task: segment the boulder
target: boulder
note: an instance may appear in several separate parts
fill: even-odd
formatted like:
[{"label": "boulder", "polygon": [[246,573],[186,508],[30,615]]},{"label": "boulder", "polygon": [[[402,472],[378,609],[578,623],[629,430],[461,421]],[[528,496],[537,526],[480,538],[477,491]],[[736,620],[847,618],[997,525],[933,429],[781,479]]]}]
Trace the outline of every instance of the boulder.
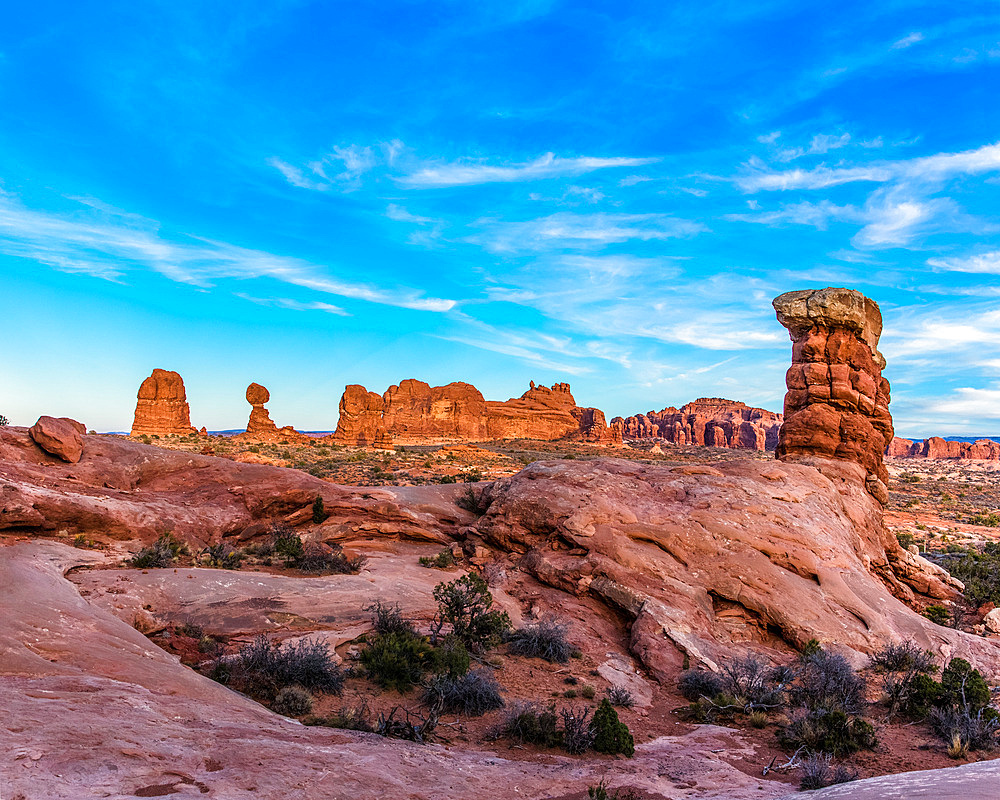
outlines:
[{"label": "boulder", "polygon": [[152,435],[185,435],[198,432],[190,423],[190,412],[183,380],[177,372],[157,368],[143,382],[138,390],[135,414],[131,432],[131,436]]},{"label": "boulder", "polygon": [[56,418],[49,416],[41,416],[35,424],[28,430],[33,441],[44,451],[69,463],[77,463],[82,456],[84,444],[83,439],[86,429],[84,425],[69,418]]}]

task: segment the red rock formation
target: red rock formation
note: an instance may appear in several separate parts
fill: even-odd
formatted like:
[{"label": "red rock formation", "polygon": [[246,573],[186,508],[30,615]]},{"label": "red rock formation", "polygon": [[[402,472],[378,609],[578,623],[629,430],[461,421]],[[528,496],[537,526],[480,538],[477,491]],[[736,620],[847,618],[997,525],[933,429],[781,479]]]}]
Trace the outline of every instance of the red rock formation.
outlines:
[{"label": "red rock formation", "polygon": [[620,423],[625,439],[641,439],[658,438],[680,445],[697,445],[758,450],[773,449],[777,446],[778,430],[782,421],[782,415],[762,409],[749,407],[745,403],[717,398],[700,398],[680,408],[669,407],[658,412],[652,411],[623,419],[615,418],[612,423]]},{"label": "red rock formation", "polygon": [[890,389],[888,381],[881,376],[886,362],[877,348],[882,329],[882,318],[877,304],[855,290],[828,287],[824,289],[789,292],[776,298],[773,303],[779,322],[788,329],[793,343],[792,364],[786,375],[787,393],[776,455],[779,459],[792,460],[814,457],[841,459],[859,464],[866,472],[866,489],[884,505],[888,500],[888,473],[883,463],[883,454],[893,437],[892,419],[889,413]]},{"label": "red rock formation", "polygon": [[887,456],[897,458],[956,459],[1000,461],[1000,443],[986,438],[970,442],[947,441],[939,437],[933,437],[920,441],[915,441],[894,437],[886,451]]},{"label": "red rock formation", "polygon": [[480,391],[469,383],[457,382],[434,388],[423,381],[408,379],[389,388],[383,396],[383,424],[396,442],[405,443],[438,439],[480,441],[488,438],[486,421],[487,405]]},{"label": "red rock formation", "polygon": [[43,450],[69,463],[75,463],[79,461],[82,455],[84,444],[82,436],[87,432],[85,426],[78,422],[69,418],[54,418],[50,416],[42,416],[29,430],[29,434],[34,442]]},{"label": "red rock formation", "polygon": [[277,442],[300,441],[309,441],[309,437],[296,431],[292,426],[285,426],[279,429],[271,419],[267,410],[263,405],[270,400],[269,391],[262,385],[255,383],[251,383],[246,390],[246,401],[251,404],[252,408],[245,433],[239,436],[248,440]]},{"label": "red rock formation", "polygon": [[333,436],[334,442],[355,446],[391,448],[392,440],[382,421],[384,402],[380,395],[367,391],[362,385],[348,385],[340,401],[338,425]]},{"label": "red rock formation", "polygon": [[608,427],[600,409],[577,407],[568,383],[558,383],[549,388],[531,383],[529,390],[520,397],[501,402],[484,400],[482,395],[473,385],[458,382],[434,388],[422,381],[408,379],[388,389],[382,398],[360,386],[348,386],[341,401],[341,417],[333,440],[345,444],[368,444],[379,430],[399,444],[430,442],[478,441],[490,439],[521,438],[552,440],[567,438],[605,444],[621,444],[621,426]]},{"label": "red rock formation", "polygon": [[177,372],[158,369],[154,369],[150,377],[145,379],[138,390],[137,403],[131,435],[184,435],[198,432],[190,423],[190,411],[182,378]]}]

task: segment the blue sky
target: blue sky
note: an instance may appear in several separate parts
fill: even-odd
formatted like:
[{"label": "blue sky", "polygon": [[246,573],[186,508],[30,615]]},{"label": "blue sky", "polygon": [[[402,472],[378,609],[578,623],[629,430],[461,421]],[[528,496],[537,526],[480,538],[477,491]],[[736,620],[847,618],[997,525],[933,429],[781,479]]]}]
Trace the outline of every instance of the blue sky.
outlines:
[{"label": "blue sky", "polygon": [[6,9],[0,36],[0,315],[0,414],[29,425],[41,413],[72,415],[99,431],[129,427],[138,383],[155,367],[178,370],[185,377],[195,425],[221,429],[246,424],[245,385],[253,380],[270,387],[272,418],[303,429],[332,429],[344,384],[361,383],[378,392],[405,378],[472,381],[491,400],[520,395],[529,382],[570,381],[578,402],[622,416],[714,395],[780,410],[791,346],[769,303],[789,289],[843,285],[861,290],[882,304],[896,429],[901,435],[1000,434],[1000,6],[995,2],[837,2],[565,3],[553,2],[174,2],[33,3]]}]

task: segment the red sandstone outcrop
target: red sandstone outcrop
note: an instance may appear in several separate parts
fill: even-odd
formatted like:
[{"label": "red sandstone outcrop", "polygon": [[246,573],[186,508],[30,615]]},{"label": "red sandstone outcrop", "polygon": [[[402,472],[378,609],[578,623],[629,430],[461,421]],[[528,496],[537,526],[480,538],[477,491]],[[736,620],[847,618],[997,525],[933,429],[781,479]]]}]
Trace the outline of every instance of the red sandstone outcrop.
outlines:
[{"label": "red sandstone outcrop", "polygon": [[634,440],[655,438],[681,445],[694,445],[759,450],[774,450],[778,440],[778,431],[783,419],[782,415],[762,409],[749,407],[745,403],[718,398],[701,398],[679,408],[668,407],[658,412],[653,411],[624,418],[616,417],[611,424],[621,426],[624,438]]},{"label": "red sandstone outcrop", "polygon": [[348,385],[339,403],[339,418],[337,427],[333,437],[335,442],[355,446],[387,448],[392,446],[392,439],[386,430],[382,418],[384,403],[382,396],[369,391],[360,385]]},{"label": "red sandstone outcrop", "polygon": [[488,438],[486,422],[486,401],[476,387],[464,382],[453,382],[444,386],[432,387],[423,381],[407,379],[389,388],[383,396],[382,423],[395,441],[402,443],[424,440],[453,439],[480,441]]},{"label": "red sandstone outcrop", "polygon": [[879,305],[855,290],[829,287],[824,289],[789,292],[772,301],[778,320],[788,329],[792,340],[792,365],[786,373],[787,391],[776,456],[785,461],[814,458],[840,459],[861,465],[865,469],[867,490],[884,505],[888,500],[888,473],[883,463],[883,454],[893,437],[892,419],[889,413],[890,389],[888,381],[881,374],[886,362],[876,347],[883,328]]},{"label": "red sandstone outcrop", "polygon": [[145,379],[138,390],[137,403],[131,435],[184,435],[198,432],[190,423],[190,411],[182,378],[177,372],[160,369],[154,369],[150,377]]},{"label": "red sandstone outcrop", "polygon": [[256,383],[251,383],[246,390],[246,401],[251,404],[252,408],[245,433],[239,436],[248,440],[278,442],[299,441],[308,441],[309,437],[296,431],[292,426],[285,426],[279,429],[271,419],[267,410],[263,405],[270,400],[270,392],[263,386]]},{"label": "red sandstone outcrop", "polygon": [[570,439],[606,444],[621,444],[621,426],[608,426],[600,409],[578,407],[567,383],[558,383],[550,387],[532,385],[521,397],[503,401],[486,401],[476,387],[461,381],[434,388],[422,381],[409,379],[389,388],[382,397],[358,385],[348,386],[341,401],[341,414],[334,440],[342,444],[371,445],[378,436],[382,442],[392,441],[401,444],[430,442],[479,441],[491,439],[522,438],[545,440]]},{"label": "red sandstone outcrop", "polygon": [[886,450],[886,456],[897,458],[956,459],[1000,461],[1000,443],[989,439],[982,439],[971,442],[948,441],[937,436],[918,441],[894,437]]},{"label": "red sandstone outcrop", "polygon": [[56,418],[49,416],[41,416],[35,424],[29,430],[30,437],[42,450],[69,463],[75,463],[79,461],[82,455],[84,445],[83,436],[86,432],[85,425],[69,418]]}]

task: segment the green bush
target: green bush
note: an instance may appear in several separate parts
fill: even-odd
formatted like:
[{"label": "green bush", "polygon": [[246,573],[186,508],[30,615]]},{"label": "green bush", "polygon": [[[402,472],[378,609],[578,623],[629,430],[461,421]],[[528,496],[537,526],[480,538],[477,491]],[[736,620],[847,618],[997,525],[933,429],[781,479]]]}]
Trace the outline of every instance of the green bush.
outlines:
[{"label": "green bush", "polygon": [[505,738],[519,744],[531,744],[547,747],[558,746],[562,740],[562,735],[558,728],[558,716],[553,706],[543,708],[534,703],[517,702],[509,707],[491,731],[491,738]]},{"label": "green bush", "polygon": [[328,516],[325,510],[323,498],[317,494],[312,506],[312,521],[316,524],[321,524],[326,520]]},{"label": "green bush", "polygon": [[203,552],[209,566],[223,569],[236,570],[240,568],[244,555],[242,551],[236,549],[225,543],[220,543],[207,547]]},{"label": "green bush", "polygon": [[412,632],[391,632],[382,634],[376,634],[361,652],[360,660],[370,678],[384,688],[389,688],[404,692],[409,690],[420,681],[430,662],[432,648],[426,639]]},{"label": "green bush", "polygon": [[946,626],[951,619],[951,613],[945,606],[938,604],[931,604],[925,608],[923,615],[932,622],[937,625]]},{"label": "green bush", "polygon": [[271,529],[271,551],[284,558],[288,566],[293,566],[304,554],[304,549],[301,537],[288,526],[283,524],[274,524]]},{"label": "green bush", "polygon": [[439,642],[434,648],[431,658],[431,671],[438,675],[443,675],[453,679],[459,678],[468,672],[470,665],[470,656],[467,649],[461,640],[454,636],[449,635]]},{"label": "green bush", "polygon": [[941,684],[944,703],[955,708],[966,708],[972,711],[977,711],[985,707],[990,703],[991,697],[990,689],[980,672],[972,667],[969,662],[961,658],[953,658],[941,673]]},{"label": "green bush", "polygon": [[634,754],[634,743],[633,738],[626,724],[619,721],[617,713],[607,698],[603,698],[594,716],[591,726],[594,735],[593,748],[598,752],[609,754],[616,754],[620,753],[630,757]]},{"label": "green bush", "polygon": [[472,572],[450,582],[438,584],[433,593],[439,607],[434,624],[434,639],[439,638],[445,626],[449,627],[452,634],[461,640],[470,651],[480,652],[498,644],[511,626],[508,613],[491,610],[493,599],[483,578]]},{"label": "green bush", "polygon": [[420,565],[425,567],[432,568],[445,569],[454,565],[455,561],[454,556],[450,548],[445,548],[439,552],[436,556],[421,556],[418,560]]},{"label": "green bush", "polygon": [[978,607],[988,602],[1000,605],[1000,543],[990,542],[984,545],[981,551],[970,550],[964,551],[961,558],[946,558],[942,563],[951,575],[959,579],[965,585],[964,596],[971,605]]}]

